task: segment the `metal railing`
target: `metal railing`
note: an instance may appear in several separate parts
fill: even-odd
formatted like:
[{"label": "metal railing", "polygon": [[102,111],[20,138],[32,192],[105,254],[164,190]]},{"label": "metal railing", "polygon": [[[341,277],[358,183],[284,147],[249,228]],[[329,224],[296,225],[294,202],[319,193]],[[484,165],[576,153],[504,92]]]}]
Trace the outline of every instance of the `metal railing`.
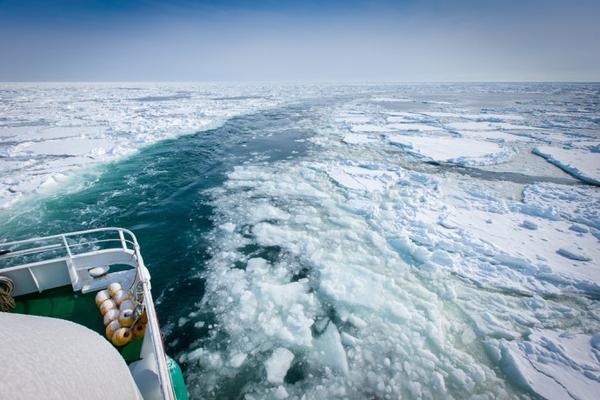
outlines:
[{"label": "metal railing", "polygon": [[[37,255],[41,256],[45,253],[54,250],[64,249],[66,256],[71,256],[76,253],[74,250],[81,249],[86,246],[97,246],[103,243],[118,243],[120,247],[126,250],[133,250],[138,245],[135,235],[130,231],[124,228],[106,227],[79,231],[41,237],[36,237],[22,240],[7,242],[0,242],[0,260],[5,260],[18,257]],[[99,233],[116,233],[118,238],[100,239],[88,238],[86,241],[85,235],[97,234]],[[34,245],[37,243],[47,243],[51,241],[57,241],[57,243]],[[73,240],[79,238],[79,242],[73,242],[69,243],[69,239]],[[126,234],[129,238],[124,238]]]},{"label": "metal railing", "polygon": [[[152,340],[153,351],[155,355],[161,389],[164,399],[168,400],[175,399],[173,388],[156,313],[151,293],[150,275],[144,264],[137,238],[130,230],[116,227],[106,227],[79,231],[15,241],[0,243],[0,261],[13,260],[30,257],[37,263],[41,261],[49,261],[59,258],[70,258],[79,255],[97,251],[100,244],[113,243],[118,243],[120,246],[110,248],[120,248],[124,251],[133,252],[135,257],[136,281],[141,284],[148,321],[148,325]],[[118,234],[118,239],[88,239],[85,235],[112,233]],[[11,270],[17,268],[27,268],[27,263],[10,267]],[[55,253],[61,249],[65,250],[63,254]],[[78,238],[80,241],[68,243]],[[58,241],[56,243],[47,244],[52,241]],[[4,270],[0,268],[0,275]],[[90,247],[89,251],[84,249]],[[82,253],[77,250],[84,250]]]}]

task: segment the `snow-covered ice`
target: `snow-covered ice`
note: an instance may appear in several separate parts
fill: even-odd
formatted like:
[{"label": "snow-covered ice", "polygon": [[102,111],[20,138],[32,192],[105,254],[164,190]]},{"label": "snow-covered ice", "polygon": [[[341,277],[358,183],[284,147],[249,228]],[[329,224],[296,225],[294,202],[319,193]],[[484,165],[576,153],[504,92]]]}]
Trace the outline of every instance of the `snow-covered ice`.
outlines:
[{"label": "snow-covered ice", "polygon": [[524,342],[503,342],[502,347],[502,358],[507,365],[511,374],[515,375],[517,383],[546,398],[553,399],[591,399],[597,397],[600,390],[600,335],[593,336],[569,332],[559,333],[552,331],[534,331]]},{"label": "snow-covered ice", "polygon": [[375,139],[367,135],[361,134],[345,134],[342,140],[346,143],[351,144],[359,144],[373,142]]},{"label": "snow-covered ice", "polygon": [[294,354],[287,349],[282,347],[275,349],[270,357],[265,363],[265,367],[267,375],[267,380],[271,383],[275,384],[279,384],[283,383],[284,378],[287,373],[294,358]]},{"label": "snow-covered ice", "polygon": [[546,146],[541,146],[534,149],[534,153],[546,159],[571,174],[582,180],[596,185],[600,185],[600,152],[592,152],[579,149],[569,149]]},{"label": "snow-covered ice", "polygon": [[496,130],[500,129],[505,130],[522,130],[526,131],[533,130],[538,130],[542,128],[538,128],[526,125],[520,125],[511,123],[501,122],[470,121],[468,122],[453,122],[448,124],[448,127],[455,130]]},{"label": "snow-covered ice", "polygon": [[510,150],[503,147],[495,143],[466,138],[423,136],[388,135],[390,142],[403,146],[410,152],[427,160],[465,165],[482,165],[498,163],[509,159],[512,154]]}]

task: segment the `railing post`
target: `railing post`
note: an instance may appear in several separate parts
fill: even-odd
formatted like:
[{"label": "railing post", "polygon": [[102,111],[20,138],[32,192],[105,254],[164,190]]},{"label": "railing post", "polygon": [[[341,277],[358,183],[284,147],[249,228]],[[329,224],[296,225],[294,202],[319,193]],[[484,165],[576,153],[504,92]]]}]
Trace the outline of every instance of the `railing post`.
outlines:
[{"label": "railing post", "polygon": [[72,257],[72,254],[67,241],[65,235],[61,235],[62,240],[65,247],[66,252],[69,257]]},{"label": "railing post", "polygon": [[118,231],[121,244],[124,250],[128,250],[124,235],[122,230],[120,228]]},{"label": "railing post", "polygon": [[76,290],[81,290],[80,284],[80,280],[79,275],[73,264],[72,256],[73,256],[68,244],[65,234],[61,235],[68,257],[65,261],[66,263],[69,274],[71,281],[72,287]]}]

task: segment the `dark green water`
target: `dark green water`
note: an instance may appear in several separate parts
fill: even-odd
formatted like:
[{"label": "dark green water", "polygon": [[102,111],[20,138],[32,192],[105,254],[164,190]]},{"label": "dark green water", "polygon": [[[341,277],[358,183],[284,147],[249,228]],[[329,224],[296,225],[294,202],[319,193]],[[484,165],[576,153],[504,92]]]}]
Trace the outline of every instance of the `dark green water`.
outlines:
[{"label": "dark green water", "polygon": [[129,228],[138,236],[145,262],[152,273],[153,294],[157,300],[157,310],[165,335],[167,350],[173,357],[188,349],[190,344],[207,336],[211,315],[203,315],[206,322],[204,329],[178,327],[177,320],[194,310],[204,294],[204,281],[198,276],[210,256],[209,242],[207,236],[213,227],[210,199],[206,191],[222,184],[226,173],[235,166],[257,158],[272,161],[303,155],[306,144],[295,140],[309,136],[311,132],[294,128],[300,119],[310,118],[309,108],[301,105],[232,119],[219,128],[162,142],[146,148],[127,159],[103,166],[98,175],[92,175],[83,190],[67,195],[56,194],[0,213],[0,240],[10,240],[106,226],[117,226]]}]

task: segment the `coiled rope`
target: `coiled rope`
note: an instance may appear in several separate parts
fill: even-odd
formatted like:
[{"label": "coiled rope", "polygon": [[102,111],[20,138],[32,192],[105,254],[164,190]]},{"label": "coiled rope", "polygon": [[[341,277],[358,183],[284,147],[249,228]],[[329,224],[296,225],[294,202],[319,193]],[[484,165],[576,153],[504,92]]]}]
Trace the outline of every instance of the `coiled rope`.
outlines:
[{"label": "coiled rope", "polygon": [[0,312],[7,312],[13,310],[16,306],[15,302],[12,296],[14,289],[14,282],[9,278],[5,276],[0,276]]}]

